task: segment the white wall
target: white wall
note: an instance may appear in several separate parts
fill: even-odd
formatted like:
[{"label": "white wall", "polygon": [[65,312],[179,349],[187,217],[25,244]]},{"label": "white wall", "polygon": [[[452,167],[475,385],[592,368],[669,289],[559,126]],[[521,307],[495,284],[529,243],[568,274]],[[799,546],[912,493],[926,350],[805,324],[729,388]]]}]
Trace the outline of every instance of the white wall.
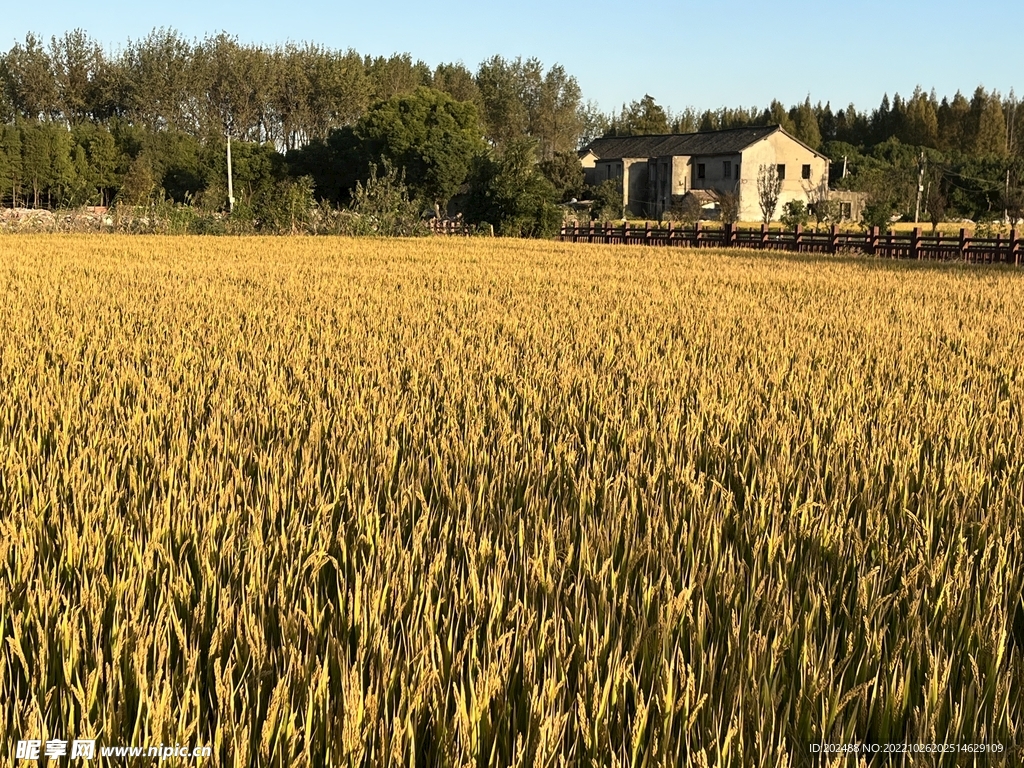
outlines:
[{"label": "white wall", "polygon": [[[761,165],[786,165],[786,174],[773,220],[778,220],[783,212],[783,205],[792,200],[802,200],[808,204],[812,192],[823,179],[827,182],[828,162],[787,135],[780,131],[774,133],[744,150],[741,168],[740,197],[740,220],[745,221],[760,221],[762,217],[757,188],[757,177]],[[810,165],[810,179],[802,179],[803,165]]]}]

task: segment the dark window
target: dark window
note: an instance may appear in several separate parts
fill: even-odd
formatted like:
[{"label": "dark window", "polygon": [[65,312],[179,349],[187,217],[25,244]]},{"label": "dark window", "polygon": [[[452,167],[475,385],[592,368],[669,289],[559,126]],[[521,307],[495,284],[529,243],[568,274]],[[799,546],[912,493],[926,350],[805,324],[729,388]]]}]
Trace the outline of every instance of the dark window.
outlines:
[{"label": "dark window", "polygon": [[786,176],[786,168],[785,164],[777,164],[777,173],[779,180],[785,180]]},{"label": "dark window", "polygon": [[736,163],[735,168],[734,175],[737,180],[741,179],[740,178],[740,167],[741,169],[740,163]]},{"label": "dark window", "polygon": [[705,164],[697,164],[697,179],[704,179],[706,176]]},{"label": "dark window", "polygon": [[802,178],[808,181],[811,177],[811,165],[805,163],[802,167]]},{"label": "dark window", "polygon": [[852,204],[848,202],[840,202],[840,219],[848,219],[852,218]]},{"label": "dark window", "polygon": [[732,172],[731,161],[723,161],[723,178],[727,179],[731,178]]}]

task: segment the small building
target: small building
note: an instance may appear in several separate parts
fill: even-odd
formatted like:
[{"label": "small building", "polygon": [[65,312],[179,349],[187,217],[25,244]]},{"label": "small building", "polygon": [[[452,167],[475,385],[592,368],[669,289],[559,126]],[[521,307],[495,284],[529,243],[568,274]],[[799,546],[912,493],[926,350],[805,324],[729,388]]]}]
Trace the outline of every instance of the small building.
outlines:
[{"label": "small building", "polygon": [[844,190],[830,190],[829,199],[836,204],[836,218],[840,221],[861,222],[868,195],[866,193]]},{"label": "small building", "polygon": [[579,153],[586,182],[594,186],[610,179],[619,181],[622,189],[624,212],[632,216],[659,218],[692,190],[708,190],[717,196],[736,195],[739,220],[756,221],[762,218],[757,187],[758,170],[765,165],[775,166],[782,180],[781,192],[775,214],[778,219],[786,202],[799,199],[810,205],[816,189],[827,188],[829,161],[825,156],[797,140],[777,125],[687,134],[601,138],[593,141]]}]

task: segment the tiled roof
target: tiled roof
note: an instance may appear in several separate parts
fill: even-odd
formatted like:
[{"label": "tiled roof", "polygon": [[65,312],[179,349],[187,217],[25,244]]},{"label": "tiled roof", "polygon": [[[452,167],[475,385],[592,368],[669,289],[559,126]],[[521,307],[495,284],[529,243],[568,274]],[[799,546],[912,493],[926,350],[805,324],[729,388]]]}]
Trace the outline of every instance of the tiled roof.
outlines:
[{"label": "tiled roof", "polygon": [[581,154],[591,151],[600,159],[642,158],[689,155],[735,154],[752,144],[779,130],[779,126],[771,126],[742,128],[700,133],[602,138],[592,141]]}]

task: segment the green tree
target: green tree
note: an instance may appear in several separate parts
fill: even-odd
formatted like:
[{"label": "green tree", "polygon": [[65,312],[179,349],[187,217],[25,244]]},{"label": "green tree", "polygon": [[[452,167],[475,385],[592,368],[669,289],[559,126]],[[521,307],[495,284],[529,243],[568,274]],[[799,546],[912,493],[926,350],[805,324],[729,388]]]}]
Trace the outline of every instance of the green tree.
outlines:
[{"label": "green tree", "polygon": [[773,100],[762,116],[761,124],[768,125],[778,125],[791,135],[795,135],[796,131],[796,126],[782,103],[777,100]]},{"label": "green tree", "polygon": [[558,152],[551,159],[543,161],[539,164],[539,169],[542,174],[552,185],[558,200],[566,202],[574,198],[579,198],[584,188],[584,172],[578,157],[575,152]]},{"label": "green tree", "polygon": [[580,133],[576,149],[580,149],[596,139],[606,134],[609,129],[611,122],[609,116],[600,109],[596,102],[591,100],[579,106]]},{"label": "green tree", "polygon": [[943,175],[934,170],[930,171],[924,199],[925,209],[932,226],[932,234],[936,233],[938,229],[938,224],[943,221],[948,203]]},{"label": "green tree", "polygon": [[946,150],[967,148],[973,145],[975,138],[975,132],[971,127],[971,105],[958,90],[951,100],[944,98],[940,104],[937,112],[938,132],[938,148]]},{"label": "green tree", "polygon": [[[232,142],[233,190],[236,200],[233,218],[243,222],[256,218],[263,207],[274,205],[273,199],[281,182],[285,180],[287,171],[284,157],[269,143],[245,142]],[[206,176],[206,185],[203,194],[203,204],[210,209],[221,209],[227,206],[226,178],[227,174],[226,158],[219,145],[209,143],[202,151],[202,163]],[[155,170],[163,172],[163,179],[167,178],[168,168],[157,165]]]},{"label": "green tree", "polygon": [[445,92],[456,101],[470,101],[477,105],[478,110],[483,106],[480,91],[473,74],[461,63],[442,63],[435,68],[432,80],[432,87],[437,90]]},{"label": "green tree", "polygon": [[88,173],[88,181],[100,205],[108,205],[113,198],[120,183],[118,168],[123,162],[112,134],[103,126],[88,121],[74,128],[73,133],[75,144],[83,150]]},{"label": "green tree", "polygon": [[70,149],[69,168],[65,184],[62,189],[61,203],[73,207],[100,202],[94,171],[90,165],[85,148],[79,144],[73,142]]},{"label": "green tree", "polygon": [[243,140],[259,138],[253,128],[257,123],[260,84],[265,73],[261,69],[259,56],[255,52],[240,45],[236,38],[222,34],[206,38],[196,52],[196,73],[201,83],[198,91],[203,95],[202,110],[202,128],[208,137],[218,139],[227,135]]},{"label": "green tree", "polygon": [[471,182],[470,201],[466,216],[468,222],[477,224],[488,223],[494,225],[500,235],[514,237],[550,237],[557,233],[562,219],[561,209],[554,203],[555,191],[552,185],[540,172],[535,161],[536,147],[530,140],[522,140],[506,147],[500,155],[491,154],[478,160]]},{"label": "green tree", "polygon": [[639,101],[633,101],[628,107],[624,106],[618,118],[614,120],[607,135],[618,136],[651,135],[667,134],[669,130],[668,114],[648,93]]},{"label": "green tree", "polygon": [[892,217],[895,212],[895,205],[892,199],[884,196],[869,198],[862,212],[862,223],[867,227],[877,227],[883,230],[887,229],[891,225]]},{"label": "green tree", "polygon": [[623,212],[623,193],[621,180],[613,179],[607,179],[599,184],[588,188],[584,194],[592,201],[591,212],[591,218],[602,221],[607,221],[622,218]]},{"label": "green tree", "polygon": [[1004,155],[1006,150],[1006,124],[1000,99],[997,94],[987,94],[984,89],[979,87],[976,91],[971,103],[971,117],[974,128],[974,137],[973,150],[976,155]]},{"label": "green tree", "polygon": [[323,50],[307,54],[313,64],[310,70],[310,88],[308,96],[308,112],[310,119],[309,136],[326,137],[333,128],[354,125],[363,114],[375,97],[374,90],[375,86],[367,67],[356,51],[350,49],[343,52],[334,52]]},{"label": "green tree", "polygon": [[370,82],[372,101],[386,100],[413,92],[418,88],[431,86],[432,73],[429,67],[422,61],[413,61],[409,54],[396,54],[389,57],[366,58],[365,63],[365,70]]},{"label": "green tree", "polygon": [[390,236],[409,236],[423,234],[425,229],[420,213],[421,207],[418,201],[411,198],[402,173],[385,158],[379,173],[377,164],[371,164],[366,182],[357,182],[352,195],[351,211],[359,216],[354,234]]},{"label": "green tree", "polygon": [[469,102],[456,102],[448,94],[420,86],[412,93],[394,97],[371,108],[355,128],[355,136],[361,140],[366,157],[387,159],[404,172],[407,183],[413,194],[439,208],[444,208],[468,175],[474,157],[484,150],[484,146],[475,106]]},{"label": "green tree", "polygon": [[72,125],[79,125],[96,113],[102,100],[100,79],[103,71],[104,56],[101,46],[90,38],[80,29],[65,33],[61,38],[51,38],[50,52],[59,109],[65,120]]},{"label": "green tree", "polygon": [[799,199],[786,202],[783,207],[783,213],[780,218],[781,222],[787,227],[794,228],[797,226],[806,226],[810,219],[810,214],[804,201]]},{"label": "green tree", "polygon": [[153,165],[147,154],[142,153],[133,159],[124,177],[116,198],[117,202],[132,206],[138,206],[148,203],[154,195],[157,188],[157,179],[153,169]]},{"label": "green tree", "polygon": [[541,159],[551,160],[557,153],[575,151],[583,128],[581,112],[581,90],[575,78],[567,74],[562,66],[556,64],[548,70],[540,86],[535,112],[531,119],[530,134],[537,139]]},{"label": "green tree", "polygon": [[0,125],[0,200],[4,199],[9,192],[11,207],[18,207],[21,195],[22,165],[21,129],[16,125]]},{"label": "green tree", "polygon": [[41,207],[43,194],[50,175],[50,153],[48,137],[42,125],[35,123],[28,123],[21,126],[20,134],[22,174],[25,183],[31,191],[31,198],[30,207],[37,208]]},{"label": "green tree", "polygon": [[15,44],[0,61],[0,80],[9,101],[18,115],[32,123],[52,117],[58,111],[56,87],[51,59],[36,36],[30,32],[26,36],[24,44]]},{"label": "green tree", "polygon": [[939,129],[937,104],[934,95],[928,96],[919,86],[906,105],[905,129],[902,141],[914,145],[934,148],[938,146],[938,137]]},{"label": "green tree", "polygon": [[204,99],[201,87],[197,49],[172,29],[160,28],[138,41],[130,41],[117,64],[117,84],[119,107],[113,110],[129,118],[134,124],[147,127],[151,131],[169,128],[198,132],[202,117],[200,112]]},{"label": "green tree", "polygon": [[810,102],[811,98],[807,97],[804,102],[791,110],[790,116],[794,127],[794,137],[813,149],[818,149],[821,143],[821,134],[815,112]]},{"label": "green tree", "polygon": [[313,179],[315,192],[318,199],[337,206],[346,204],[357,181],[362,181],[366,176],[368,168],[360,140],[352,127],[344,127],[331,132],[326,139],[315,138],[304,146],[289,151],[286,156],[288,171],[293,178],[307,176]]},{"label": "green tree", "polygon": [[[145,151],[150,158],[157,185],[164,196],[176,202],[183,203],[198,197],[207,186],[217,185],[221,188],[226,188],[226,159],[221,141],[211,142],[204,146],[195,136],[179,131],[161,131],[144,137]],[[235,176],[243,192],[246,181],[245,166],[247,146],[244,142],[233,142]]]},{"label": "green tree", "polygon": [[[48,155],[48,169],[44,181],[47,199],[47,207],[54,207],[80,204],[86,200],[88,181],[88,170],[83,152],[77,167],[75,161],[75,148],[72,135],[62,124],[50,123],[41,127],[45,136]],[[79,170],[85,176],[79,175]]]},{"label": "green tree", "polygon": [[499,56],[495,56],[481,63],[476,76],[482,107],[481,120],[486,138],[499,151],[506,145],[521,139],[529,134],[531,114],[538,100],[537,95],[542,77],[540,62],[534,58],[524,62],[520,57],[510,62]]}]

